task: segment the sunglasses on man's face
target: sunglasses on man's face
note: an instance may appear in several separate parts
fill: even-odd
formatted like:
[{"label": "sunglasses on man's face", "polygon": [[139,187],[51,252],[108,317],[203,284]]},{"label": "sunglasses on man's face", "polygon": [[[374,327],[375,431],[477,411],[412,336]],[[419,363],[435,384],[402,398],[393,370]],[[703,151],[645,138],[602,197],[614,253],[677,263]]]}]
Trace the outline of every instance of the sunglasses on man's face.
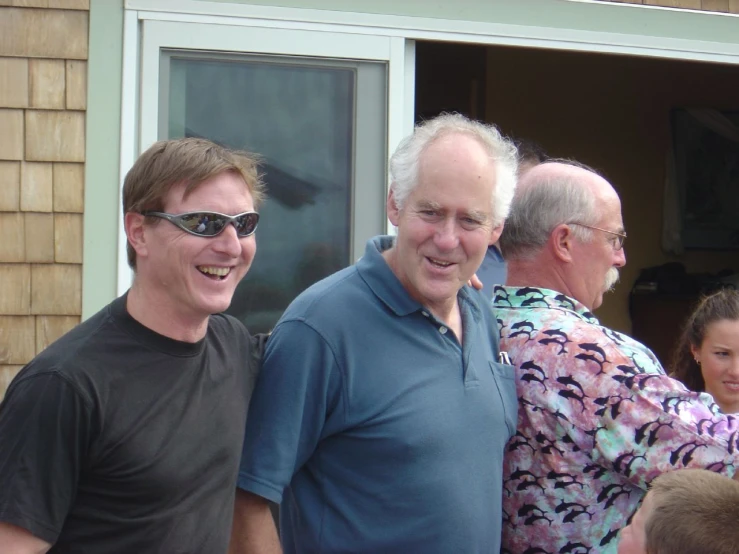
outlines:
[{"label": "sunglasses on man's face", "polygon": [[214,237],[220,234],[229,224],[233,224],[239,238],[247,237],[254,233],[258,225],[259,217],[258,212],[246,212],[232,216],[216,212],[189,212],[178,215],[154,211],[146,211],[141,215],[165,219],[186,232],[201,237]]}]

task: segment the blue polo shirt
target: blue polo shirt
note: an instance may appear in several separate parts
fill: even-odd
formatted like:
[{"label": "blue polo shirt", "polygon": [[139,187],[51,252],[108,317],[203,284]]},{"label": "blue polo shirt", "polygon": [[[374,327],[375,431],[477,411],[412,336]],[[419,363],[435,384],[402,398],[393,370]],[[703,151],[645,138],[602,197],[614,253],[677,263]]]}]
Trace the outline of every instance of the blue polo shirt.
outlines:
[{"label": "blue polo shirt", "polygon": [[487,250],[486,254],[477,272],[477,276],[483,284],[482,293],[492,301],[493,289],[496,285],[504,285],[507,277],[507,265],[498,247],[494,245],[490,245]]},{"label": "blue polo shirt", "polygon": [[498,364],[498,330],[489,301],[467,286],[458,293],[465,340],[461,346],[453,333],[407,293],[380,253],[392,245],[392,237],[377,237],[369,241],[364,257],[356,264],[321,281],[300,295],[288,308],[271,335],[250,407],[238,486],[280,504],[281,536],[285,553],[496,553],[500,551],[502,480],[502,460],[506,442],[515,432],[517,405],[512,366]]}]

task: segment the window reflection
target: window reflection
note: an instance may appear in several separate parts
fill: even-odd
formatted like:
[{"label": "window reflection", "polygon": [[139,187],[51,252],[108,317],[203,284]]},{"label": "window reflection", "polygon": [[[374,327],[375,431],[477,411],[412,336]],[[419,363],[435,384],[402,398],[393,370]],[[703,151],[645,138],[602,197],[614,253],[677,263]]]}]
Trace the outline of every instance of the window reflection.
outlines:
[{"label": "window reflection", "polygon": [[263,157],[262,169],[268,189],[268,199],[261,209],[260,225],[256,233],[258,248],[254,265],[237,290],[229,312],[242,320],[252,332],[270,331],[291,300],[310,285],[350,263],[352,166],[355,71],[347,68],[322,67],[309,60],[265,58],[258,61],[207,59],[172,57],[169,70],[170,77],[168,133],[170,138],[182,136],[202,136],[228,146],[258,153]]}]

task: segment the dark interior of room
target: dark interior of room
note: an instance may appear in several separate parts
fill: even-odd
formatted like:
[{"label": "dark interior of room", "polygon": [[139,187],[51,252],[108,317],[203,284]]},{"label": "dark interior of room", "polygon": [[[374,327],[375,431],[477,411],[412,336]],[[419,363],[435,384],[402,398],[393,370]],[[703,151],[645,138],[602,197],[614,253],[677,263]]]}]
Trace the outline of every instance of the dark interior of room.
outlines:
[{"label": "dark interior of room", "polygon": [[[662,247],[664,191],[668,156],[673,150],[671,115],[676,108],[707,108],[728,113],[739,112],[739,66],[597,53],[418,41],[416,45],[416,120],[427,118],[448,110],[496,124],[502,132],[516,139],[529,139],[541,145],[550,156],[576,159],[601,171],[621,195],[624,220],[629,236],[626,246],[627,264],[621,271],[621,281],[596,314],[605,325],[630,333],[653,349],[663,363],[667,364],[684,319],[694,306],[705,283],[739,271],[739,249],[686,249],[682,254],[668,253]],[[649,275],[643,270],[662,266],[667,269]],[[643,283],[660,280],[656,286],[633,287]]]}]

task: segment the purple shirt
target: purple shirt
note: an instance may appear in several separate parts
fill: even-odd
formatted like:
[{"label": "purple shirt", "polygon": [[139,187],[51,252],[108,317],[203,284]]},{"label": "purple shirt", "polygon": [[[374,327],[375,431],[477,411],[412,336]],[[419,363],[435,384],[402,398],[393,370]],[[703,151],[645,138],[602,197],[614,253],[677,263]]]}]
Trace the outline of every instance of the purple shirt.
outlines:
[{"label": "purple shirt", "polygon": [[648,348],[627,336],[604,327],[585,306],[563,294],[548,289],[504,287],[494,289],[493,303],[501,334],[501,351],[506,351],[515,367],[519,408],[517,434],[509,441],[504,466],[504,503],[503,552],[514,554],[533,553],[616,553],[618,532],[637,508],[651,480],[661,473],[684,467],[698,467],[733,475],[739,460],[739,418],[721,413],[710,395],[689,391],[683,384],[666,376],[658,360]]}]

